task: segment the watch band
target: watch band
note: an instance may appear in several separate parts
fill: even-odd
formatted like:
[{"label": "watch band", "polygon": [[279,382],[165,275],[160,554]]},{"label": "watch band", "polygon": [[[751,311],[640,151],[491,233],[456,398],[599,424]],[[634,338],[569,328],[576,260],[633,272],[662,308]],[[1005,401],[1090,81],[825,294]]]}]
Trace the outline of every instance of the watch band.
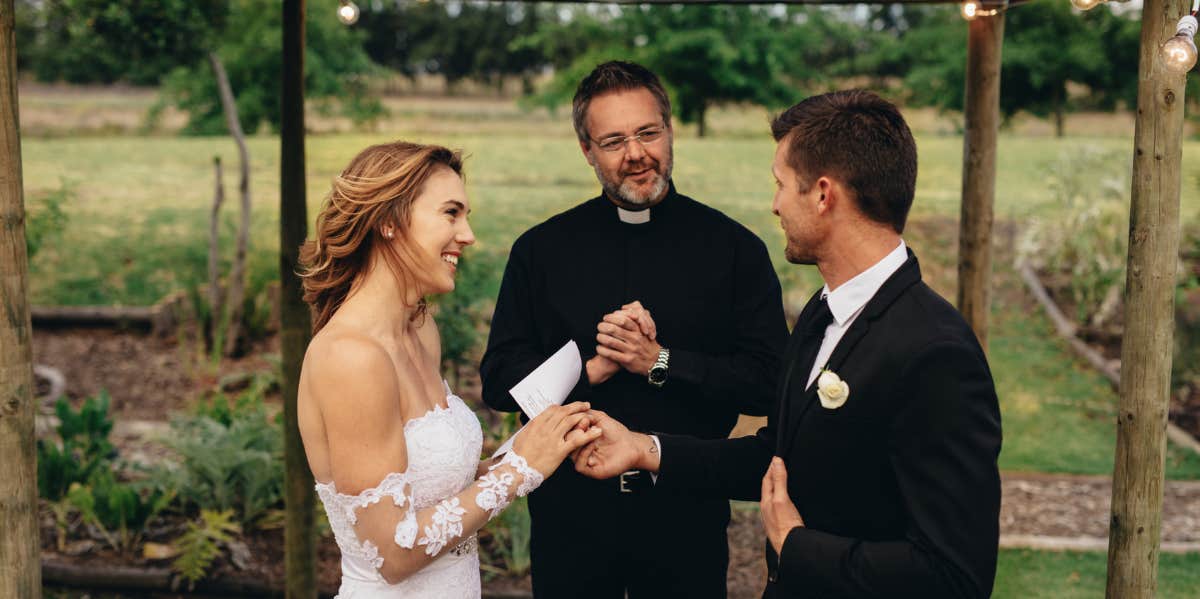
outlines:
[{"label": "watch band", "polygon": [[661,348],[659,352],[656,360],[647,373],[647,379],[650,384],[656,387],[661,387],[665,383],[669,362],[670,351],[666,348]]}]

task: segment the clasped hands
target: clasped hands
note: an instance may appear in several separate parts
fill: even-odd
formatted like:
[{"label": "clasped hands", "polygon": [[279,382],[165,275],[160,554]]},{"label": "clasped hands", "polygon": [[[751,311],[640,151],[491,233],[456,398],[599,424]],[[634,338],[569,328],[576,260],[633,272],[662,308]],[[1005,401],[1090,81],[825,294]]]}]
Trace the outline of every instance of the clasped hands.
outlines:
[{"label": "clasped hands", "polygon": [[[602,480],[612,478],[630,470],[643,470],[658,473],[660,464],[660,452],[658,444],[648,435],[631,431],[618,421],[600,410],[588,410],[586,426],[597,427],[603,432],[571,455],[576,471],[589,477]],[[804,526],[804,522],[788,493],[786,466],[781,458],[774,456],[762,481],[760,507],[760,514],[767,537],[775,551],[779,553],[788,534],[795,528]]]},{"label": "clasped hands", "polygon": [[649,310],[645,309],[638,301],[634,301],[605,316],[597,326],[596,345],[596,356],[588,360],[586,367],[589,383],[593,385],[605,382],[623,368],[636,375],[645,376],[656,361],[662,346],[656,341],[657,331]]}]

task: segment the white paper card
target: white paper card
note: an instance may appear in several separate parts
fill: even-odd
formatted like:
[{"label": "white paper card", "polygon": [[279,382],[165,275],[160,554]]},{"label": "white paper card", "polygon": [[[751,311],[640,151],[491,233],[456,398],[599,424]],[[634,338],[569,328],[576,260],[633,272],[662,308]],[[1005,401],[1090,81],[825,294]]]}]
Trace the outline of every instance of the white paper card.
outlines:
[{"label": "white paper card", "polygon": [[551,405],[561,405],[579,380],[582,364],[580,355],[576,343],[572,340],[557,351],[511,389],[510,393],[524,412],[530,419],[535,418]]},{"label": "white paper card", "polygon": [[[579,380],[582,363],[576,343],[572,339],[511,389],[510,393],[527,416],[532,419],[552,405],[561,405]],[[492,455],[493,459],[511,450],[514,439],[524,430],[524,425]]]}]

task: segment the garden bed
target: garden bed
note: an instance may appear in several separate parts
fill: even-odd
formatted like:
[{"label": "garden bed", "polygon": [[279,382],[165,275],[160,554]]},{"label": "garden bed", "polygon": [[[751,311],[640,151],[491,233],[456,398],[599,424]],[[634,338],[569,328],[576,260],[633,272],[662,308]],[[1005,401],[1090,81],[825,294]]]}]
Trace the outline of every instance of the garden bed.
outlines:
[{"label": "garden bed", "polygon": [[[1112,312],[1112,317],[1103,320],[1102,324],[1095,324],[1095,318],[1070,318],[1088,312],[1074,301],[1068,287],[1069,278],[1061,273],[1049,273],[1022,267],[1034,276],[1032,281],[1026,276],[1027,285],[1038,284],[1045,290],[1046,300],[1061,313],[1056,319],[1060,332],[1069,339],[1073,337],[1090,349],[1093,356],[1090,361],[1116,384],[1119,378],[1123,332],[1122,309],[1120,302],[1106,308]],[[1169,421],[1195,439],[1200,441],[1200,373],[1196,372],[1197,364],[1176,364],[1168,415]],[[1200,290],[1188,290],[1177,294],[1176,343],[1183,344],[1186,348],[1176,354],[1175,360],[1186,359],[1190,352],[1185,346],[1200,344],[1200,339],[1189,338],[1189,327],[1200,325]],[[1193,258],[1185,261],[1187,271],[1200,276],[1200,259]]]}]

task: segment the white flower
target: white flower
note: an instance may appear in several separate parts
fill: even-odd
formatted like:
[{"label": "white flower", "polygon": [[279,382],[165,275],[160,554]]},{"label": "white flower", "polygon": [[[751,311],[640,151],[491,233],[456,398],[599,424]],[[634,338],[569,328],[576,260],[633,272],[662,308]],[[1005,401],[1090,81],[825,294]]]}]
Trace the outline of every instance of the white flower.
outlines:
[{"label": "white flower", "polygon": [[846,401],[849,395],[849,385],[844,381],[835,373],[829,370],[823,370],[817,380],[817,391],[820,402],[823,407],[827,409],[836,409],[841,407]]}]

